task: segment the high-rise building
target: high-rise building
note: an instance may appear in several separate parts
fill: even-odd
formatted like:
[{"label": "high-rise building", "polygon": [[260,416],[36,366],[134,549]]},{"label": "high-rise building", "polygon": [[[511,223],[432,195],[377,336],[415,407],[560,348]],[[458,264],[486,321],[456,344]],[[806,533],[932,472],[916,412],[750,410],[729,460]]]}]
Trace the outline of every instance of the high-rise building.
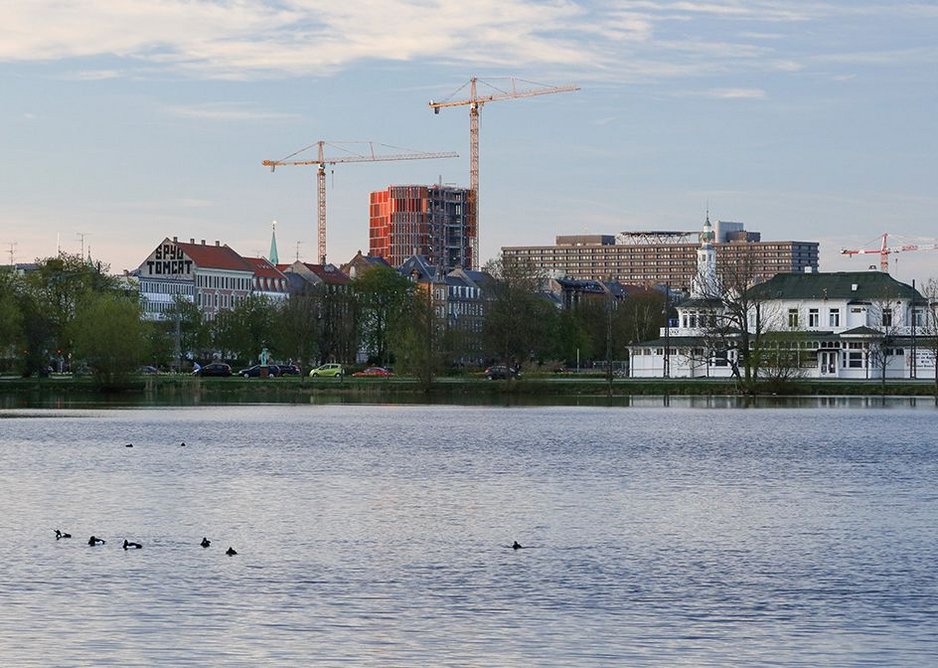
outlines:
[{"label": "high-rise building", "polygon": [[[617,235],[588,235],[558,236],[553,246],[522,246],[501,248],[505,265],[524,264],[552,276],[594,280],[614,280],[624,283],[649,286],[667,284],[676,289],[691,290],[698,273],[701,240],[699,232],[656,231],[622,232]],[[730,267],[745,267],[748,282],[764,281],[779,273],[818,271],[819,243],[809,241],[762,241],[759,232],[747,232],[741,223],[718,221],[708,233],[712,242],[706,245],[705,252],[714,256],[716,274],[725,274]]]},{"label": "high-rise building", "polygon": [[389,186],[385,191],[377,191],[370,194],[369,255],[382,257],[393,267],[400,266],[406,259],[415,255],[424,256],[430,264],[447,272],[457,268],[471,268],[473,264],[472,250],[473,242],[468,211],[470,190],[463,188],[440,185],[425,186],[417,185]]}]

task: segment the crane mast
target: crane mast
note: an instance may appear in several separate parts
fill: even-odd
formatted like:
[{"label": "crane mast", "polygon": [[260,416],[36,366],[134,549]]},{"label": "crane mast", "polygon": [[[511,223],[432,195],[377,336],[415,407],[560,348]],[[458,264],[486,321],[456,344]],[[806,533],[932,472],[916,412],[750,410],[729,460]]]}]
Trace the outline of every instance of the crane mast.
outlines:
[{"label": "crane mast", "polygon": [[[375,142],[341,142],[331,143],[320,140],[313,144],[297,151],[280,160],[264,160],[261,165],[270,167],[272,172],[279,166],[317,166],[317,224],[318,260],[320,264],[326,264],[327,220],[326,178],[326,166],[342,163],[363,162],[376,162],[404,160],[432,159],[458,157],[456,152],[413,152],[394,154],[380,154],[375,151]],[[316,158],[311,160],[289,160],[313,147],[317,149]],[[367,144],[367,152],[356,153],[347,148],[342,144]],[[325,153],[326,146],[347,151],[346,155],[327,157]]]},{"label": "crane mast", "polygon": [[[469,227],[472,244],[473,269],[479,269],[479,223],[478,219],[479,201],[479,117],[482,106],[487,103],[501,100],[516,99],[557,93],[578,91],[579,87],[574,85],[556,86],[540,86],[536,88],[519,88],[517,84],[522,80],[511,78],[511,90],[501,90],[483,81],[498,92],[486,95],[478,95],[478,77],[472,77],[468,83],[469,89],[469,97],[461,100],[449,100],[438,102],[430,101],[428,105],[437,115],[444,108],[468,105],[470,122],[470,188]],[[466,88],[465,83],[459,90]]]}]

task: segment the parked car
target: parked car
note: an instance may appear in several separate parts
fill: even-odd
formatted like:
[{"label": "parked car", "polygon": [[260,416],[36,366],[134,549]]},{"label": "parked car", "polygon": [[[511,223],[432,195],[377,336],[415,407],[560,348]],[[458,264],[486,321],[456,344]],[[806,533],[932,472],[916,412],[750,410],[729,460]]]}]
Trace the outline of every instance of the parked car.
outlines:
[{"label": "parked car", "polygon": [[292,364],[286,364],[282,365],[278,365],[279,375],[301,375],[301,370],[298,365]]},{"label": "parked car", "polygon": [[342,365],[334,363],[327,363],[311,370],[309,374],[310,377],[331,377],[340,378],[343,376],[344,372]]},{"label": "parked car", "polygon": [[[236,374],[245,378],[254,377],[261,377],[261,365],[252,365],[254,366],[239,370]],[[280,375],[279,367],[276,365],[270,365],[267,367],[268,371],[268,376],[273,377]]]},{"label": "parked car", "polygon": [[218,362],[214,362],[203,366],[193,371],[194,376],[195,375],[206,377],[224,377],[232,375],[231,367],[226,363]]},{"label": "parked car", "polygon": [[521,376],[521,372],[511,367],[503,365],[497,365],[489,367],[485,370],[484,374],[487,379],[492,380],[518,378]]},{"label": "parked car", "polygon": [[394,375],[392,371],[382,367],[369,367],[365,369],[352,374],[353,377],[388,377]]}]

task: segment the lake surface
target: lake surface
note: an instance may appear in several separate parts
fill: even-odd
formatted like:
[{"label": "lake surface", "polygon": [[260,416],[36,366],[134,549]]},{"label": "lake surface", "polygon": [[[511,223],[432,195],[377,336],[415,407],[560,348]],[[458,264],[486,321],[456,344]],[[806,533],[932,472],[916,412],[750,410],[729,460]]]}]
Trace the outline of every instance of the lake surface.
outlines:
[{"label": "lake surface", "polygon": [[[77,411],[18,410],[0,414],[0,666],[42,665],[657,666],[934,666],[938,650],[938,410],[927,404],[919,407],[754,409],[562,407],[503,408],[436,406],[315,405]],[[143,550],[121,550],[124,538],[144,544]],[[86,545],[92,533],[108,541],[97,548]],[[74,535],[56,542],[56,527]]]}]

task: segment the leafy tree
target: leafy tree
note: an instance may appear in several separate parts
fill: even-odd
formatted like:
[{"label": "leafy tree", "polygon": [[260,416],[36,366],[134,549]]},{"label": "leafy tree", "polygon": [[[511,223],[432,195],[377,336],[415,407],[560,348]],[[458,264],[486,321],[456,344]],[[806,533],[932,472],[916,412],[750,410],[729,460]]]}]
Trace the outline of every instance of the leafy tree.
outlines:
[{"label": "leafy tree", "polygon": [[401,312],[413,290],[413,283],[389,267],[375,266],[364,272],[354,280],[353,286],[358,302],[361,315],[359,320],[362,344],[370,353],[378,365],[386,365],[389,359],[392,324]]},{"label": "leafy tree", "polygon": [[434,305],[432,292],[434,283],[420,285],[417,290],[407,296],[401,307],[392,319],[390,343],[398,373],[415,375],[425,390],[429,389],[436,375],[440,373],[448,356],[444,317],[438,312]]},{"label": "leafy tree", "polygon": [[311,289],[291,296],[280,304],[275,316],[276,322],[273,341],[274,346],[284,356],[292,359],[303,368],[317,359],[318,349],[318,329],[320,306],[317,293]]},{"label": "leafy tree", "polygon": [[220,311],[213,322],[213,339],[215,347],[223,351],[230,351],[236,359],[245,362],[252,362],[264,347],[270,347],[274,339],[275,308],[269,299],[259,296],[250,296],[237,304],[233,309]]},{"label": "leafy tree", "polygon": [[16,275],[11,271],[0,270],[0,357],[13,362],[17,357],[16,352],[23,340],[23,315],[20,303],[20,295],[22,290]]},{"label": "leafy tree", "polygon": [[148,357],[146,325],[142,320],[142,310],[137,302],[115,293],[89,293],[82,300],[74,318],[68,325],[66,333],[74,343],[74,353],[76,358],[85,362],[91,367],[94,378],[98,384],[107,387],[119,386],[135,374],[138,367]]},{"label": "leafy tree", "polygon": [[175,295],[173,302],[166,313],[168,330],[167,334],[171,338],[173,350],[172,356],[176,364],[180,363],[182,357],[190,355],[196,357],[209,346],[210,338],[210,330],[199,307],[193,302],[186,299],[179,295]]},{"label": "leafy tree", "polygon": [[64,356],[68,356],[72,349],[68,325],[76,317],[78,305],[89,293],[103,293],[117,290],[117,279],[108,275],[108,266],[99,262],[92,263],[78,256],[62,253],[56,256],[38,262],[36,269],[28,274],[26,278],[27,288],[41,308],[48,325],[52,345]]},{"label": "leafy tree", "polygon": [[534,267],[523,263],[504,264],[500,258],[486,264],[486,271],[496,279],[493,297],[489,303],[484,330],[485,347],[489,355],[507,364],[518,363],[533,358],[541,359],[551,351],[551,332],[556,331],[555,323],[558,315],[554,306],[540,295],[538,289],[542,281],[542,276]]}]

